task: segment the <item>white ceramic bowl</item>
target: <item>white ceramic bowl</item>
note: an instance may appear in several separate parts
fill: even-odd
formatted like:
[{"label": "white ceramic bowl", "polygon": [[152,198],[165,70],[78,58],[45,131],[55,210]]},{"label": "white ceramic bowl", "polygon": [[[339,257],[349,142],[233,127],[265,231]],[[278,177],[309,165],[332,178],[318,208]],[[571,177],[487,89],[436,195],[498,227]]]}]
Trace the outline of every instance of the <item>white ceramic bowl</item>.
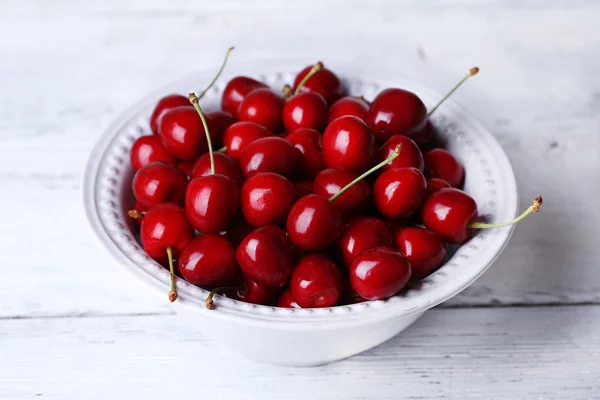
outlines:
[{"label": "white ceramic bowl", "polygon": [[[322,309],[286,309],[248,304],[217,296],[215,310],[209,311],[203,305],[208,292],[178,279],[179,299],[173,304],[174,310],[192,323],[206,327],[203,331],[246,356],[270,363],[288,365],[317,365],[348,357],[372,348],[391,338],[409,326],[427,310],[459,293],[473,282],[490,266],[506,245],[512,233],[511,227],[483,231],[453,254],[446,264],[416,287],[390,299]],[[133,174],[129,160],[129,149],[136,138],[149,133],[148,120],[156,101],[165,94],[197,92],[209,82],[217,68],[213,68],[178,81],[144,98],[113,123],[101,137],[90,156],[83,181],[84,201],[89,221],[100,242],[114,260],[132,273],[134,279],[145,282],[166,302],[169,285],[169,272],[148,257],[132,233],[132,226],[126,212],[132,202],[131,185]],[[465,190],[477,201],[480,213],[488,215],[491,221],[509,220],[516,215],[518,200],[514,175],[506,155],[491,134],[462,108],[448,100],[436,113],[433,120],[448,143],[448,148],[464,165],[466,172]],[[259,62],[227,65],[225,74],[201,102],[206,111],[218,109],[224,84],[234,75],[249,75],[269,84],[276,89],[293,82],[294,74],[308,63],[301,60],[264,60]],[[385,87],[400,87],[416,92],[430,108],[441,96],[396,75],[379,71],[358,69],[329,61],[329,65],[343,80],[351,95],[363,95],[370,100]]]}]

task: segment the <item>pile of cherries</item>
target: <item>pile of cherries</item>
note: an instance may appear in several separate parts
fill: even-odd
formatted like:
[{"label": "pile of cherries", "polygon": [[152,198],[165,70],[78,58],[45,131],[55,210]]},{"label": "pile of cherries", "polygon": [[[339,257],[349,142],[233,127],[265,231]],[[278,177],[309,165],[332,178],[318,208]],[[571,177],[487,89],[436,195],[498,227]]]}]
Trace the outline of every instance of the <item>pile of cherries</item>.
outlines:
[{"label": "pile of cherries", "polygon": [[[361,97],[346,96],[344,87],[336,74],[319,63],[300,70],[294,82],[280,93],[249,77],[237,76],[229,81],[223,92],[221,110],[204,114],[198,102],[219,77],[231,50],[211,84],[199,96],[171,94],[158,101],[149,122],[153,134],[136,139],[130,154],[135,174],[132,184],[135,202],[129,214],[140,231],[141,243],[150,256],[171,270],[170,301],[176,301],[176,275],[211,292],[205,305],[212,310],[216,293],[250,303],[290,307],[324,307],[388,298],[440,268],[447,256],[447,245],[464,244],[475,230],[512,224],[540,208],[541,196],[520,217],[505,224],[490,225],[478,221],[477,203],[461,189],[466,171],[450,152],[438,146],[436,131],[429,118],[439,105],[428,112],[418,95],[399,88],[385,89],[370,102]],[[477,72],[476,67],[447,94]]]}]

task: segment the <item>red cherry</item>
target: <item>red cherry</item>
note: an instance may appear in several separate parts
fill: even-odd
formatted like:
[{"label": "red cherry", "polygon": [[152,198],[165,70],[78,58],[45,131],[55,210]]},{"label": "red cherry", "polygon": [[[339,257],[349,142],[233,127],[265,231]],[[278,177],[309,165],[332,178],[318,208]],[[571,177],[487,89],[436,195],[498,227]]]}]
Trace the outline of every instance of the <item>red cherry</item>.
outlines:
[{"label": "red cherry", "polygon": [[252,91],[245,97],[240,105],[237,116],[240,121],[248,121],[257,123],[264,126],[272,132],[278,132],[282,125],[281,116],[284,104],[281,96],[268,88],[260,88]]},{"label": "red cherry", "polygon": [[215,174],[192,179],[188,185],[185,200],[185,207],[188,218],[193,227],[200,232],[209,233],[217,233],[227,228],[235,215],[238,205],[238,187],[234,181],[224,175]]},{"label": "red cherry", "polygon": [[273,172],[288,177],[292,175],[296,166],[296,151],[291,143],[280,137],[271,136],[255,140],[244,149],[240,158],[240,166],[245,177],[248,178],[260,172]]},{"label": "red cherry", "polygon": [[372,217],[356,217],[348,222],[340,237],[338,244],[346,266],[349,268],[355,256],[362,251],[381,246],[391,246],[393,238],[392,232],[386,224],[382,220]]},{"label": "red cherry", "polygon": [[399,252],[387,247],[382,246],[360,252],[354,259],[350,267],[350,278],[351,284],[356,293],[368,300],[379,300],[388,298],[392,296],[402,289],[408,282],[411,276],[411,267],[406,257]]},{"label": "red cherry", "polygon": [[[349,172],[332,169],[325,169],[318,173],[313,182],[313,192],[318,195],[325,198],[329,198],[337,193],[344,187],[352,182],[358,176]],[[344,215],[348,216],[361,212],[367,204],[370,193],[370,188],[365,180],[361,180],[352,186],[333,201],[333,205]]]},{"label": "red cherry", "polygon": [[294,186],[295,196],[295,200],[296,200],[309,194],[313,194],[313,182],[309,180],[301,180],[303,181],[298,181],[292,182],[293,186]]},{"label": "red cherry", "polygon": [[189,101],[187,97],[177,94],[172,94],[164,97],[159,100],[154,109],[151,115],[150,120],[150,128],[154,134],[158,134],[159,130],[160,121],[165,113],[169,111],[174,108],[181,106],[189,106]]},{"label": "red cherry", "polygon": [[277,302],[277,307],[286,308],[301,308],[298,304],[293,297],[293,296],[292,292],[290,288],[286,288],[279,297],[278,301]]},{"label": "red cherry", "polygon": [[360,173],[372,166],[375,160],[376,155],[375,138],[365,123],[356,117],[352,116],[344,116],[333,121],[325,130],[322,141],[323,145],[323,155],[326,165],[331,168],[337,168],[354,172]]},{"label": "red cherry", "polygon": [[400,252],[406,256],[411,266],[411,279],[415,280],[424,278],[429,275],[440,267],[446,258],[447,251],[445,242],[442,236],[426,228],[418,227],[406,227],[396,232],[395,237],[395,243]]},{"label": "red cherry", "polygon": [[[332,104],[338,99],[343,96],[344,89],[340,80],[331,70],[324,68],[321,63],[321,69],[310,77],[300,88],[300,92],[316,92],[323,96],[328,104]],[[303,69],[296,77],[294,83],[294,90],[296,90],[300,84],[311,71],[315,67],[312,65]]]},{"label": "red cherry", "polygon": [[384,216],[391,219],[404,218],[409,216],[417,210],[425,198],[426,194],[426,180],[422,173],[416,168],[396,168],[384,172],[378,177],[373,186],[373,197],[376,208]]},{"label": "red cherry", "polygon": [[473,235],[473,230],[468,227],[470,223],[478,218],[477,205],[475,201],[467,194],[460,190],[452,188],[444,188],[430,195],[422,207],[421,216],[425,226],[435,232],[443,236],[446,241],[452,244],[461,244],[467,241]]},{"label": "red cherry", "polygon": [[219,148],[222,146],[224,133],[227,128],[236,122],[236,118],[232,114],[222,111],[215,111],[207,114],[208,119],[212,121],[211,127],[211,136],[212,144],[214,148]]},{"label": "red cherry", "polygon": [[287,284],[290,278],[293,269],[291,245],[284,231],[273,225],[269,225],[257,229],[246,236],[236,251],[236,257],[239,265],[244,273],[252,280],[261,285],[274,288],[281,287]]},{"label": "red cherry", "polygon": [[169,164],[175,165],[177,161],[175,157],[169,153],[167,149],[163,146],[160,137],[153,135],[141,136],[133,143],[130,153],[131,164],[134,170],[137,171],[144,166],[152,162],[160,161]]},{"label": "red cherry", "polygon": [[241,242],[254,228],[250,226],[240,213],[235,216],[233,221],[227,229],[218,233],[224,237],[232,243],[236,248]]},{"label": "red cherry", "polygon": [[292,207],[289,213],[286,226],[289,238],[294,245],[301,250],[306,251],[315,251],[326,247],[335,241],[339,235],[342,227],[342,217],[338,209],[334,207],[332,203],[323,197],[313,194],[300,198]]},{"label": "red cherry", "polygon": [[427,179],[427,194],[429,195],[441,189],[445,188],[449,188],[451,187],[449,183],[442,179],[436,178],[429,178],[431,179]]},{"label": "red cherry", "polygon": [[[239,186],[243,183],[244,178],[240,168],[237,162],[233,160],[228,156],[220,152],[215,152],[213,155],[215,166],[215,173],[226,176],[235,182]],[[211,175],[210,153],[205,153],[196,161],[193,167],[191,175],[190,175],[192,179],[204,176]]]},{"label": "red cherry", "polygon": [[303,128],[308,128],[322,131],[327,124],[328,113],[328,109],[326,101],[320,94],[313,92],[303,92],[295,95],[288,99],[283,108],[282,115],[284,126],[288,132],[293,132],[298,129]]},{"label": "red cherry", "polygon": [[314,129],[306,129],[302,128],[296,130],[285,137],[296,149],[296,155],[297,162],[296,171],[296,175],[306,178],[313,178],[317,173],[325,168],[325,164],[323,158],[321,140],[322,142],[322,135]]},{"label": "red cherry", "polygon": [[257,283],[246,277],[244,277],[244,288],[237,291],[236,296],[238,300],[253,304],[266,305],[272,304],[277,298],[279,293],[279,289],[264,286]]},{"label": "red cherry", "polygon": [[437,139],[437,134],[435,129],[433,125],[429,119],[428,119],[426,123],[422,129],[414,133],[413,138],[415,142],[419,147],[423,151],[432,147],[433,147]]},{"label": "red cherry", "polygon": [[399,145],[403,146],[399,156],[391,162],[383,167],[383,171],[395,168],[413,167],[423,171],[424,165],[423,155],[415,142],[407,136],[401,135],[394,135],[389,139],[380,147],[378,155],[378,160],[381,161],[386,159],[395,152],[395,148]]},{"label": "red cherry", "polygon": [[236,122],[226,129],[224,136],[223,143],[226,148],[227,154],[230,157],[234,160],[239,160],[241,153],[247,145],[258,139],[273,135],[268,129],[261,125],[251,122]]},{"label": "red cherry", "polygon": [[[185,160],[194,160],[208,149],[204,130],[202,122],[194,108],[189,106],[182,106],[172,109],[163,115],[159,128],[159,133],[162,142],[166,149],[176,157]],[[210,120],[206,121],[210,126]]]},{"label": "red cherry", "polygon": [[186,187],[188,183],[187,177],[184,172],[173,166],[162,162],[153,162],[142,167],[135,175],[133,179],[132,188],[134,197],[139,204],[147,209],[158,203],[167,202],[182,204],[185,197]]},{"label": "red cherry", "polygon": [[376,96],[370,106],[368,116],[368,123],[378,141],[387,141],[391,136],[400,134],[409,136],[422,128],[426,122],[427,110],[425,106],[418,96],[411,92],[400,89],[390,88],[384,90]]},{"label": "red cherry", "polygon": [[221,107],[223,111],[229,113],[235,117],[237,115],[239,107],[245,97],[252,91],[259,88],[264,88],[268,87],[264,84],[251,78],[243,76],[239,76],[230,80],[223,91]]},{"label": "red cherry", "polygon": [[443,149],[438,148],[427,151],[424,155],[425,167],[425,175],[429,178],[439,178],[444,180],[454,187],[458,188],[462,185],[464,177],[464,169],[461,164],[457,161],[451,153]]},{"label": "red cherry", "polygon": [[369,106],[363,98],[347,96],[349,97],[344,97],[338,100],[330,107],[329,112],[328,123],[329,123],[338,118],[344,116],[354,116],[360,119],[367,124]]},{"label": "red cherry", "polygon": [[336,305],[341,297],[343,289],[341,275],[335,263],[325,256],[318,254],[310,254],[301,258],[293,272],[290,285],[293,297],[302,308],[308,308],[331,307]]},{"label": "red cherry", "polygon": [[272,224],[277,225],[284,221],[295,199],[294,187],[290,181],[282,176],[274,173],[261,173],[253,176],[246,181],[243,185],[240,192],[240,202],[241,210],[247,222],[255,228]]},{"label": "red cherry", "polygon": [[205,288],[212,288],[231,284],[235,281],[239,274],[235,254],[235,250],[231,243],[226,239],[219,235],[211,234],[205,234],[197,237],[191,242],[181,254],[178,260],[179,269],[181,274],[185,280],[197,286]]}]

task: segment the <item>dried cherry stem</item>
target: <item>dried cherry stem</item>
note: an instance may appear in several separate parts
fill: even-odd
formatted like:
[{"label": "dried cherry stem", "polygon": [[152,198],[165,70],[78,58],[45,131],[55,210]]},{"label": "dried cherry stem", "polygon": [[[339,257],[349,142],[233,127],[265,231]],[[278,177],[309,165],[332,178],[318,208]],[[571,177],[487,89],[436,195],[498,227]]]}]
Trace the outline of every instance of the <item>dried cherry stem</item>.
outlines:
[{"label": "dried cherry stem", "polygon": [[285,84],[282,90],[284,100],[288,100],[289,98],[293,96],[294,92],[292,87],[290,85],[286,84],[286,86]]},{"label": "dried cherry stem", "polygon": [[430,117],[444,102],[446,100],[467,80],[472,76],[476,75],[479,71],[479,67],[474,67],[470,69],[469,73],[465,76],[446,94],[429,113],[428,116]]},{"label": "dried cherry stem", "polygon": [[204,96],[208,91],[216,82],[222,73],[232,50],[234,50],[234,48],[232,45],[227,51],[221,66],[217,73],[213,79],[209,84],[198,96],[199,99],[203,98]]},{"label": "dried cherry stem", "polygon": [[332,202],[336,199],[352,186],[363,179],[367,176],[381,168],[392,161],[399,156],[401,151],[402,145],[400,144],[396,146],[393,154],[385,160],[378,164],[373,167],[352,181],[341,189],[335,194],[329,198],[329,201]]},{"label": "dried cherry stem", "polygon": [[193,92],[189,94],[189,100],[191,104],[195,107],[199,115],[202,122],[206,137],[208,146],[211,168],[211,173],[213,176],[216,172],[215,169],[215,165],[212,144],[210,134],[206,120],[204,115],[199,104],[198,98]]},{"label": "dried cherry stem", "polygon": [[319,61],[315,64],[307,74],[300,82],[294,92],[294,94],[298,94],[307,81],[315,74],[323,69],[323,63]]},{"label": "dried cherry stem", "polygon": [[541,195],[535,199],[533,201],[530,207],[526,210],[520,215],[516,218],[510,221],[503,223],[491,224],[476,222],[470,222],[469,227],[477,229],[497,228],[512,225],[517,223],[525,218],[532,213],[536,213],[539,212],[543,200]]},{"label": "dried cherry stem", "polygon": [[237,289],[241,288],[238,286],[231,286],[229,287],[219,287],[212,290],[209,294],[205,300],[205,305],[207,309],[211,310],[215,309],[214,296],[220,292],[225,291]]},{"label": "dried cherry stem", "polygon": [[170,302],[174,302],[178,297],[175,284],[175,278],[174,267],[172,251],[171,247],[167,247],[167,250],[166,248],[168,259],[170,272],[171,286],[168,296]]},{"label": "dried cherry stem", "polygon": [[139,219],[144,217],[145,216],[145,212],[139,212],[138,210],[132,209],[134,210],[129,210],[127,214],[128,214],[128,216],[134,219]]}]

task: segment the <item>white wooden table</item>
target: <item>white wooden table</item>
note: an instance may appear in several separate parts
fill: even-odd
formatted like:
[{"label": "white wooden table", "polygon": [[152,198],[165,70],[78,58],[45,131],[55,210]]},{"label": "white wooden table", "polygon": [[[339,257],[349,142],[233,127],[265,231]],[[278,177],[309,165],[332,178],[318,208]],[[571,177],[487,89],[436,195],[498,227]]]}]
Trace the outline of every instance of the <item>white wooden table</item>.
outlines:
[{"label": "white wooden table", "polygon": [[[503,1],[497,0],[405,1],[210,1],[108,0],[100,2],[0,0],[0,309],[0,399],[182,399],[195,398],[308,399],[487,398],[500,399],[600,399],[600,214],[598,207],[600,179],[600,2],[575,0]],[[456,100],[471,109],[497,136],[514,165],[524,208],[537,193],[544,194],[543,212],[517,227],[512,242],[492,268],[468,290],[429,313],[403,334],[365,354],[325,367],[297,369],[261,365],[241,358],[181,324],[162,298],[153,297],[121,273],[94,243],[81,207],[80,180],[85,161],[97,137],[117,115],[147,92],[178,77],[220,62],[224,49],[234,43],[237,48],[230,61],[288,55],[306,57],[306,64],[333,59],[368,64],[395,71],[443,92],[473,64],[483,71],[456,94]]]}]

